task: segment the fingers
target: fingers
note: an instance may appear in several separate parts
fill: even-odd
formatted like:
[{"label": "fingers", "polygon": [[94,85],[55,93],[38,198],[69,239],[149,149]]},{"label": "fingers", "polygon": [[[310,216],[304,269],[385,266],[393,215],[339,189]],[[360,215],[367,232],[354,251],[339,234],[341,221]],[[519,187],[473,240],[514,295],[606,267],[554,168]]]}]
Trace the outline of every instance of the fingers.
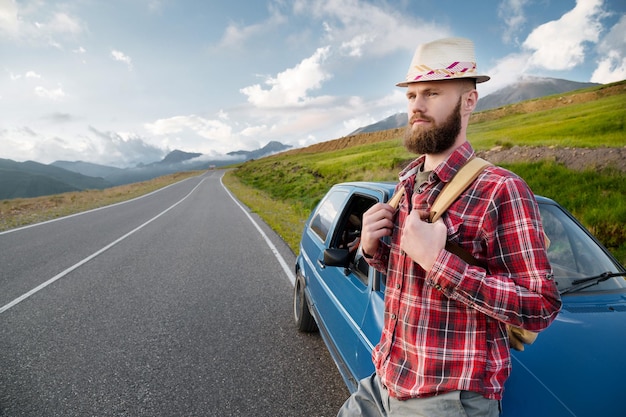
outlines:
[{"label": "fingers", "polygon": [[444,223],[441,219],[432,224],[427,222],[428,217],[428,213],[415,210],[408,215],[403,227],[400,245],[401,248],[413,261],[418,263],[424,270],[429,271],[434,264],[440,252],[445,246],[447,235],[447,229]]},{"label": "fingers", "polygon": [[393,219],[396,211],[390,206],[388,204],[378,203],[363,214],[363,221],[361,233],[361,244],[364,251],[369,254],[374,254],[378,248],[379,242],[382,237],[391,235],[394,225]]}]

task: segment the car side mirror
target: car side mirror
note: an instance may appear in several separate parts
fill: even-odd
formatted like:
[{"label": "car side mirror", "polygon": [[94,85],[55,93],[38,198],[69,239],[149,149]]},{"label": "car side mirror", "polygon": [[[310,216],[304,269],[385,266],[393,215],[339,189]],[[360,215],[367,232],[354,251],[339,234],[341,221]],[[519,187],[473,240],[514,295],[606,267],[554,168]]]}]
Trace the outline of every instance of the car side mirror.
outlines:
[{"label": "car side mirror", "polygon": [[327,266],[331,266],[348,268],[350,259],[350,251],[347,249],[333,248],[329,248],[324,251],[324,264]]}]

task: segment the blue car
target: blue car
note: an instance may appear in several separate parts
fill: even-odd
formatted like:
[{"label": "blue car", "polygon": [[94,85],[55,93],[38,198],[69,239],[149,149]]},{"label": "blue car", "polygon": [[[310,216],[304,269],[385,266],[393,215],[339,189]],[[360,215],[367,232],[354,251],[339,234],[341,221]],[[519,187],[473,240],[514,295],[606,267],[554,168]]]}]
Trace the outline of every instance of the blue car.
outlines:
[{"label": "blue car", "polygon": [[[557,416],[626,416],[626,403],[621,397],[626,390],[626,269],[570,214],[554,201],[537,196],[545,231],[551,242],[548,253],[564,306],[551,326],[540,334],[536,342],[521,352],[512,351],[513,371],[505,385],[502,417]],[[357,247],[362,214],[375,203],[387,201],[393,193],[394,183],[357,182],[335,185],[320,202],[305,224],[295,268],[294,317],[299,331],[310,332],[319,330],[349,390],[354,392],[360,379],[374,373],[371,352],[379,340],[383,324],[385,276],[368,265]]]}]

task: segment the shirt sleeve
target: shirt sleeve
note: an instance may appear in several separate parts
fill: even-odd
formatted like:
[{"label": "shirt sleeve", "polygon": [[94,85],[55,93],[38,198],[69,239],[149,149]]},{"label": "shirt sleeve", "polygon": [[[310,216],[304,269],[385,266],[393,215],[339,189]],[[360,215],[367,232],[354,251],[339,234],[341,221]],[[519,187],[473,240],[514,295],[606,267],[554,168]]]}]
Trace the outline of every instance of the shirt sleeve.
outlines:
[{"label": "shirt sleeve", "polygon": [[560,296],[553,279],[547,255],[539,210],[533,194],[523,180],[516,177],[505,178],[491,189],[490,203],[481,228],[482,239],[484,243],[484,259],[487,264],[487,269],[469,264],[445,249],[441,251],[435,264],[426,277],[426,281],[449,297],[500,321],[536,332],[545,329],[556,317],[561,307]]},{"label": "shirt sleeve", "polygon": [[364,258],[368,264],[378,271],[386,274],[387,272],[389,262],[390,250],[390,246],[386,243],[381,240],[378,247],[377,252],[370,257],[371,258],[365,257]]}]

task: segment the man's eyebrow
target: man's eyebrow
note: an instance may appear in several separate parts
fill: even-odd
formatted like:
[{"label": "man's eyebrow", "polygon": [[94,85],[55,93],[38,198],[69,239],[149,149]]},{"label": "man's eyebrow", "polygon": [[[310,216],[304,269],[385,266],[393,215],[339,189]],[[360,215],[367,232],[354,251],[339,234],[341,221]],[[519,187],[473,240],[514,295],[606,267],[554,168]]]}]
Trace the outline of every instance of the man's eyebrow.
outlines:
[{"label": "man's eyebrow", "polygon": [[407,90],[406,95],[408,97],[410,97],[418,95],[426,95],[432,93],[436,93],[440,94],[445,90],[440,86],[428,86],[430,87],[418,88],[411,90]]},{"label": "man's eyebrow", "polygon": [[408,91],[406,96],[419,94],[420,95],[429,94],[435,92],[435,93],[439,93],[443,90],[439,87],[426,87],[426,88],[409,91]]}]

